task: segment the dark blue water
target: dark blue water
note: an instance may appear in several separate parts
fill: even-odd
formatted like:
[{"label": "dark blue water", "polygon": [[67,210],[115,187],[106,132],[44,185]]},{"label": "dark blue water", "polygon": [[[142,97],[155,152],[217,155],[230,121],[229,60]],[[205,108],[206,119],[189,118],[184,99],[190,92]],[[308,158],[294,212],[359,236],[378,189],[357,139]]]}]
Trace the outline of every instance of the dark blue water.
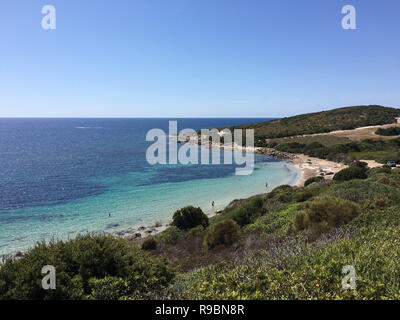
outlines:
[{"label": "dark blue water", "polygon": [[[150,143],[145,140],[146,132],[153,128],[160,128],[168,132],[168,119],[0,119],[0,209],[12,209],[30,206],[52,205],[67,202],[75,199],[103,193],[106,187],[87,181],[91,178],[98,176],[106,176],[152,169],[146,161],[145,155],[146,149]],[[160,173],[155,180],[147,180],[141,183],[148,184],[193,179],[193,174],[200,175],[196,178],[209,177],[210,172],[206,170],[197,170],[192,166],[186,168],[187,172],[181,168],[168,167],[159,168]],[[261,119],[178,119],[179,129],[188,128],[198,129],[250,123]],[[222,170],[212,170],[213,177],[220,177],[231,173],[232,167],[223,166]]]}]

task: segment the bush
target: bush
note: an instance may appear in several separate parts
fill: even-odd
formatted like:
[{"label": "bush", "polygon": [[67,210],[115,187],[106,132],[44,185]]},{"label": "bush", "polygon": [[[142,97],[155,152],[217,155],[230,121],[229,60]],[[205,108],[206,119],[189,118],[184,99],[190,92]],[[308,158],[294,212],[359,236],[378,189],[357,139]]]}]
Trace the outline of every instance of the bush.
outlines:
[{"label": "bush", "polygon": [[309,191],[303,191],[305,192],[301,192],[296,195],[296,202],[303,202],[308,200],[313,197],[313,193]]},{"label": "bush", "polygon": [[314,182],[318,183],[326,180],[325,179],[325,178],[321,176],[315,176],[310,178],[305,181],[304,186],[307,186],[311,184],[312,183],[316,183]]},{"label": "bush", "polygon": [[[0,299],[31,299],[35,300],[62,299],[82,299],[91,297],[94,279],[100,280],[109,277],[117,279],[123,279],[127,284],[127,290],[122,295],[128,295],[140,293],[144,296],[169,284],[174,274],[162,260],[149,257],[141,253],[139,248],[131,246],[127,240],[104,235],[87,235],[79,236],[74,240],[45,243],[39,243],[20,258],[8,258],[0,268]],[[53,265],[56,270],[56,290],[43,290],[41,284],[43,276],[41,270],[44,265]],[[118,294],[114,292],[114,298],[119,298]],[[119,284],[112,285],[120,288]]]},{"label": "bush", "polygon": [[367,175],[365,170],[357,166],[351,166],[351,167],[343,169],[335,174],[333,178],[334,180],[339,181],[346,181],[354,179],[366,179]]},{"label": "bush", "polygon": [[195,227],[201,225],[206,228],[209,224],[209,220],[207,216],[203,212],[200,208],[195,208],[192,206],[188,206],[176,211],[173,216],[173,220],[172,224],[180,229],[187,230]]},{"label": "bush", "polygon": [[399,186],[397,182],[393,179],[387,176],[384,176],[380,178],[376,181],[379,183],[394,187],[398,187]]},{"label": "bush", "polygon": [[201,225],[198,226],[189,230],[187,234],[189,236],[201,236],[204,232],[205,228]]},{"label": "bush", "polygon": [[113,277],[106,277],[102,279],[93,278],[89,280],[89,284],[91,291],[91,298],[98,300],[116,300],[122,297],[127,297],[130,293],[129,286],[128,282],[121,278]]},{"label": "bush", "polygon": [[229,213],[229,217],[231,218],[237,223],[241,226],[244,226],[253,222],[260,216],[262,216],[265,212],[265,210],[263,210],[263,201],[261,198],[257,197],[244,205],[240,207],[236,208]]},{"label": "bush", "polygon": [[184,238],[186,236],[186,232],[174,226],[171,226],[155,236],[161,242],[167,244],[176,244],[178,239],[180,238]]},{"label": "bush", "polygon": [[325,197],[317,197],[306,203],[305,209],[296,215],[294,221],[294,228],[296,231],[307,230],[317,231],[318,233],[326,231],[332,228],[337,227],[348,222],[360,213],[360,207],[355,203],[350,201],[337,198],[324,196]]},{"label": "bush", "polygon": [[361,161],[356,161],[352,163],[351,162],[350,167],[354,167],[359,168],[365,171],[369,170],[368,169],[368,163]]},{"label": "bush", "polygon": [[400,135],[400,127],[390,127],[388,128],[380,128],[376,131],[374,132],[378,135],[387,136],[393,136]]},{"label": "bush", "polygon": [[157,247],[157,241],[152,237],[151,237],[147,239],[142,243],[141,249],[144,250],[155,250]]},{"label": "bush", "polygon": [[339,184],[335,184],[324,193],[324,195],[336,197],[343,199],[352,201],[358,203],[374,199],[375,196],[380,194],[386,196],[391,202],[391,203],[395,204],[400,202],[400,190],[387,185],[368,180],[351,180]]},{"label": "bush", "polygon": [[230,219],[227,219],[222,221],[215,224],[211,225],[210,229],[207,233],[204,240],[204,244],[207,249],[211,249],[218,245],[230,245],[237,239],[239,227],[236,222]]}]

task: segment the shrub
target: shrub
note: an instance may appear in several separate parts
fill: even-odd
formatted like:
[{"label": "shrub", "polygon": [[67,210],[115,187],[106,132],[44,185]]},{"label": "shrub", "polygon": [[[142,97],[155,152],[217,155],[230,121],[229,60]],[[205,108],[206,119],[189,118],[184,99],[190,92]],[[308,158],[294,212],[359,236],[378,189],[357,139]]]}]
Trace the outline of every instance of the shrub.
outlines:
[{"label": "shrub", "polygon": [[327,195],[340,198],[358,203],[360,203],[366,200],[372,200],[375,196],[380,194],[385,196],[393,203],[400,203],[400,190],[387,185],[368,180],[351,180],[339,184],[335,184],[324,193],[324,195]]},{"label": "shrub", "polygon": [[388,128],[380,128],[374,132],[378,135],[387,136],[393,136],[400,135],[400,127],[390,127]]},{"label": "shrub", "polygon": [[151,237],[147,239],[142,243],[141,249],[144,250],[155,250],[157,247],[157,241],[152,237]]},{"label": "shrub", "polygon": [[357,166],[351,166],[351,167],[343,169],[335,174],[333,178],[334,180],[339,181],[346,181],[354,179],[366,179],[367,175],[365,170]]},{"label": "shrub", "polygon": [[187,234],[189,236],[201,236],[204,232],[205,228],[201,225],[198,226],[189,230]]},{"label": "shrub", "polygon": [[89,286],[91,290],[91,298],[97,300],[116,300],[122,297],[126,297],[130,294],[129,283],[122,278],[112,277],[104,277],[106,278],[100,279],[93,278],[89,280]]},{"label": "shrub", "polygon": [[176,244],[178,239],[180,238],[184,238],[186,236],[186,232],[174,226],[171,226],[155,236],[161,242],[167,244]]},{"label": "shrub", "polygon": [[351,162],[350,167],[356,167],[361,169],[365,171],[369,170],[368,169],[368,163],[361,161],[356,161],[352,163]]},{"label": "shrub", "polygon": [[248,203],[240,207],[236,208],[230,212],[229,217],[231,218],[237,223],[241,226],[243,226],[251,223],[255,221],[257,218],[265,213],[265,210],[263,210],[263,201],[261,198],[257,197],[253,199]]},{"label": "shrub", "polygon": [[313,197],[313,193],[308,191],[303,191],[305,192],[301,192],[296,195],[296,202],[302,202],[306,201],[311,198]]},{"label": "shrub", "polygon": [[306,230],[310,230],[318,232],[323,232],[331,228],[339,226],[346,223],[359,214],[361,208],[355,203],[350,201],[332,197],[322,196],[324,197],[317,197],[306,203],[305,209],[296,215],[294,221],[294,229],[297,231]]},{"label": "shrub", "polygon": [[388,206],[389,206],[390,202],[388,198],[382,195],[376,195],[373,201],[372,205],[374,209],[382,209]]},{"label": "shrub", "polygon": [[392,171],[391,167],[386,164],[381,167],[381,172],[388,173],[389,175]]},{"label": "shrub", "polygon": [[394,187],[398,187],[398,183],[393,179],[387,176],[384,176],[380,178],[376,181],[379,183]]},{"label": "shrub", "polygon": [[[101,280],[110,277],[117,279],[121,278],[129,284],[129,290],[123,294],[133,294],[139,291],[143,297],[153,290],[160,289],[168,284],[174,276],[173,272],[162,260],[149,257],[141,253],[139,248],[131,246],[127,240],[105,235],[87,235],[79,236],[74,240],[45,243],[39,243],[20,258],[8,258],[0,268],[0,299],[32,299],[36,300],[49,299],[79,299],[90,297],[93,279]],[[44,265],[51,265],[56,268],[56,290],[42,290],[41,283],[43,277],[41,270]]]},{"label": "shrub", "polygon": [[230,245],[237,239],[238,235],[238,231],[239,227],[236,222],[230,219],[227,219],[222,221],[215,224],[211,225],[210,229],[207,233],[204,240],[204,244],[207,249],[211,249],[218,245]]},{"label": "shrub", "polygon": [[326,180],[325,179],[325,178],[321,176],[315,176],[310,178],[305,181],[304,186],[306,186],[310,185],[310,184],[315,182],[318,183]]},{"label": "shrub", "polygon": [[196,208],[192,206],[188,206],[176,211],[173,216],[173,220],[172,224],[180,229],[187,230],[195,227],[201,225],[206,228],[209,223],[209,219],[200,208]]}]

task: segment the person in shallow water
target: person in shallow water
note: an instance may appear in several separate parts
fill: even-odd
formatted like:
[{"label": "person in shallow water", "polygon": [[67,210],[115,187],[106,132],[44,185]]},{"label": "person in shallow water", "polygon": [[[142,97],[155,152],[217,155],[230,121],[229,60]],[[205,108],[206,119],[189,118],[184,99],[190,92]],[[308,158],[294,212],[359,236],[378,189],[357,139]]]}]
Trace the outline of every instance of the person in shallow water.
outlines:
[{"label": "person in shallow water", "polygon": [[109,217],[111,217],[110,211],[108,214]]},{"label": "person in shallow water", "polygon": [[214,201],[212,201],[212,206],[214,209]]},{"label": "person in shallow water", "polygon": [[266,190],[268,190],[268,183],[266,183]]}]

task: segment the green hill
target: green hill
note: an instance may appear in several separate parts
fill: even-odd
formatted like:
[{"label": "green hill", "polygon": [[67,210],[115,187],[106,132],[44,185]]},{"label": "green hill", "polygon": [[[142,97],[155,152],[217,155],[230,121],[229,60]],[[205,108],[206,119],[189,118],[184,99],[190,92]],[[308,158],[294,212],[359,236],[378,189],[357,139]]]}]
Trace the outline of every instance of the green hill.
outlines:
[{"label": "green hill", "polygon": [[385,107],[377,105],[370,105],[366,106],[358,106],[339,108],[327,111],[299,115],[270,121],[232,127],[229,129],[238,128],[244,129],[251,128],[255,129],[255,136],[259,139],[279,138],[304,134],[323,133],[338,130],[346,130],[366,126],[396,123],[396,117],[400,117],[400,109]]}]

